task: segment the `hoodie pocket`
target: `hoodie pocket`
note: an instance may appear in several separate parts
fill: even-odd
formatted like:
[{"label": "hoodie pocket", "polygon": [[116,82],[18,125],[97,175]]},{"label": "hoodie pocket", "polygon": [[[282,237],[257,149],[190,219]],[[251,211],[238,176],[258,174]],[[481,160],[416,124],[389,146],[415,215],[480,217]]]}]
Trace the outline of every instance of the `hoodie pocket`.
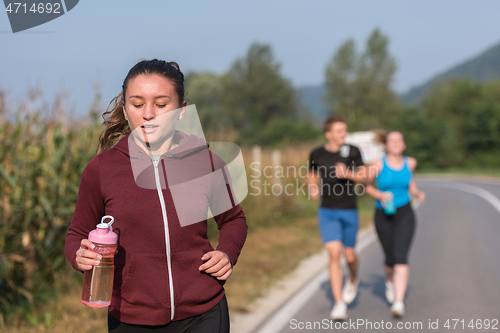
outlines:
[{"label": "hoodie pocket", "polygon": [[200,258],[206,253],[201,250],[194,250],[175,253],[172,253],[172,269],[175,294],[174,299],[176,305],[193,305],[206,303],[221,293],[223,288],[224,281],[220,281],[210,275],[198,270],[204,261]]},{"label": "hoodie pocket", "polygon": [[170,307],[169,282],[166,260],[165,254],[131,254],[130,258],[131,264],[131,272],[129,281],[124,281],[124,287],[121,293],[121,298],[128,303],[134,305],[155,306]]}]

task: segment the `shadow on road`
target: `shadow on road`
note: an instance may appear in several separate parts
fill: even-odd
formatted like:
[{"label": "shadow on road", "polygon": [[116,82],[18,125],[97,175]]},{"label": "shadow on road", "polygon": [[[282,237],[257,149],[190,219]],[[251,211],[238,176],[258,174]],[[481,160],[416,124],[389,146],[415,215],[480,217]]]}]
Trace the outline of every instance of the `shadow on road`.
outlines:
[{"label": "shadow on road", "polygon": [[[383,301],[388,305],[390,305],[387,301],[385,295],[385,279],[386,279],[384,275],[375,274],[371,274],[369,277],[369,282],[367,283],[360,283],[360,289],[366,288],[370,287],[371,289],[372,294]],[[408,285],[406,294],[406,298],[408,298],[411,294],[412,286]]]},{"label": "shadow on road", "polygon": [[369,283],[367,283],[371,289],[372,294],[376,297],[382,300],[388,304],[389,304],[386,299],[385,294],[385,281],[386,279],[384,275],[375,274],[371,274],[369,277]]}]

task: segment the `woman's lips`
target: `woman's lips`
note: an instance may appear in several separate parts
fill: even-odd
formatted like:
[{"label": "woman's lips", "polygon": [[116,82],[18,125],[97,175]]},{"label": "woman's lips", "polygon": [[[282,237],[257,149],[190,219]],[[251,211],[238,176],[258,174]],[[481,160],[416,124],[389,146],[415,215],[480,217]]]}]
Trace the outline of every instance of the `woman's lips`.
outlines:
[{"label": "woman's lips", "polygon": [[143,133],[144,133],[148,134],[153,133],[157,130],[159,126],[157,125],[144,125],[142,126],[141,126]]}]

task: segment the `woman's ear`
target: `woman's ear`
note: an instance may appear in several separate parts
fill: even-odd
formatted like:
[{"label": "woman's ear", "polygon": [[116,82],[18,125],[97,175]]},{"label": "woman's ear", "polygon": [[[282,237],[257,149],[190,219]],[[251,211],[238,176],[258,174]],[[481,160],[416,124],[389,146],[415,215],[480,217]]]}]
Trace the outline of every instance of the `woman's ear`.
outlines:
[{"label": "woman's ear", "polygon": [[125,108],[125,104],[122,100],[122,108],[125,119],[128,120],[127,114]]},{"label": "woman's ear", "polygon": [[187,103],[185,100],[181,105],[181,110],[179,114],[178,120],[182,120],[182,119],[184,116],[186,110],[187,104]]}]

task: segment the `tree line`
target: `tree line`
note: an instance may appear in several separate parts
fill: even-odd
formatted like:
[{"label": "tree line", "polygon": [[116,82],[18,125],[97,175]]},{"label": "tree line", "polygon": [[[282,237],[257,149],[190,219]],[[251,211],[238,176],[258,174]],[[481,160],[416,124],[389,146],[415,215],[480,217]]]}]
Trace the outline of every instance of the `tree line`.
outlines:
[{"label": "tree line", "polygon": [[[378,28],[373,30],[362,49],[358,50],[355,40],[350,39],[341,44],[325,67],[325,94],[322,101],[331,114],[341,114],[346,117],[350,131],[361,131],[377,129],[399,130],[405,135],[407,147],[406,153],[417,158],[422,168],[493,168],[499,165],[500,159],[495,151],[500,144],[500,81],[479,82],[469,78],[456,79],[436,82],[420,104],[404,105],[392,87],[397,67],[396,59],[389,53],[389,39]],[[312,117],[300,104],[300,95],[291,82],[281,74],[281,65],[275,58],[270,45],[255,43],[249,47],[246,55],[236,60],[226,73],[194,72],[186,74],[186,88],[188,100],[196,105],[207,140],[216,141],[226,140],[249,146],[255,144],[271,146],[308,142],[319,143],[322,139],[322,129],[314,123]]]}]

